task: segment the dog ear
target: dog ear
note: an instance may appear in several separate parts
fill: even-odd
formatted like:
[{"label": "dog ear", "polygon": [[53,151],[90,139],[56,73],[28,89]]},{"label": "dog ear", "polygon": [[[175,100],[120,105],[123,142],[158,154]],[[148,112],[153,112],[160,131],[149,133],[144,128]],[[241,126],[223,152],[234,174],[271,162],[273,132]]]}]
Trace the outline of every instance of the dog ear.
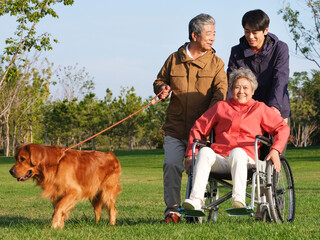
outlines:
[{"label": "dog ear", "polygon": [[28,147],[30,159],[32,165],[37,166],[41,163],[40,162],[43,158],[44,152],[42,146],[35,144],[29,144]]},{"label": "dog ear", "polygon": [[21,146],[16,146],[15,151],[15,156],[14,154],[15,159],[17,159],[17,155],[18,156],[21,149],[22,149],[23,145],[19,145]]}]

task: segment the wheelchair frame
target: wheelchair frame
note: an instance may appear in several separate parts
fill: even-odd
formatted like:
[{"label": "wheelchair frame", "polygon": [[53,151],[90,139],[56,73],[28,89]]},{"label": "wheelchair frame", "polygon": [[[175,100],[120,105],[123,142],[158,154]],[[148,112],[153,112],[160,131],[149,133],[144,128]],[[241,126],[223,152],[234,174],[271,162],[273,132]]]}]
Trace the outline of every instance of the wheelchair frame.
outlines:
[{"label": "wheelchair frame", "polygon": [[[246,196],[251,198],[251,204],[245,208],[237,209],[227,209],[228,215],[235,216],[254,215],[254,210],[256,209],[255,215],[257,220],[280,223],[283,222],[293,222],[295,215],[295,193],[293,175],[289,164],[285,157],[280,154],[281,168],[280,172],[275,172],[272,161],[267,161],[265,172],[256,171],[259,167],[258,146],[259,142],[269,147],[272,145],[272,140],[264,136],[257,135],[255,141],[255,168],[249,170],[247,184],[247,188],[251,186],[251,195],[247,191]],[[204,212],[208,212],[206,219],[203,213],[197,214],[191,210],[191,214],[186,210],[182,209],[181,213],[185,216],[187,222],[201,222],[205,219],[208,221],[217,221],[217,216],[219,205],[232,197],[232,186],[229,182],[231,179],[231,174],[222,174],[210,173],[207,186],[207,190],[205,194],[205,204],[203,207]],[[195,151],[197,147],[210,146],[212,142],[195,139],[192,150],[192,163],[189,172],[187,185],[186,198],[189,198],[191,192],[193,176],[193,169],[195,162]],[[219,189],[224,187],[231,188],[231,191],[219,198]]]}]

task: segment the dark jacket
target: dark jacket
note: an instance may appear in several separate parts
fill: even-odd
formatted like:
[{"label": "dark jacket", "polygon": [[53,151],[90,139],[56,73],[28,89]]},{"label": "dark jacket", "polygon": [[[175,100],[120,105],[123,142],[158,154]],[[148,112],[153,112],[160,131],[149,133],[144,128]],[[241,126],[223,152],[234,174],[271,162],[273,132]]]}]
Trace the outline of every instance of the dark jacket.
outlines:
[{"label": "dark jacket", "polygon": [[[259,85],[253,97],[256,100],[264,102],[266,105],[275,107],[280,111],[283,118],[288,118],[291,114],[290,109],[290,105],[288,91],[287,89],[289,77],[289,52],[287,44],[281,41],[272,33],[268,33],[262,50],[259,54],[252,51],[244,36],[240,38],[240,42],[237,46],[232,47],[228,65],[227,73],[228,77],[232,71],[240,67],[249,68],[255,75]],[[230,91],[228,94],[228,98],[232,97]]]},{"label": "dark jacket", "polygon": [[165,84],[170,86],[172,91],[170,102],[167,111],[166,121],[163,127],[165,134],[175,138],[188,140],[190,130],[194,123],[206,110],[217,102],[225,99],[228,87],[227,78],[224,68],[224,64],[222,60],[215,55],[214,49],[209,50],[202,56],[194,60],[187,55],[186,50],[187,43],[178,49],[178,51],[170,55],[164,64],[153,84],[155,94],[159,93],[162,86]]}]

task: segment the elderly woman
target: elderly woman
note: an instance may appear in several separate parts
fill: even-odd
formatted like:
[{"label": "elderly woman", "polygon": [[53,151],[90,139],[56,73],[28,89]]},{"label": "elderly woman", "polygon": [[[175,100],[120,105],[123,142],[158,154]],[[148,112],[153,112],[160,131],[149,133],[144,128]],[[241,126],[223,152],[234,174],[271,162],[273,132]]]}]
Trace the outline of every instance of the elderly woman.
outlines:
[{"label": "elderly woman", "polygon": [[230,88],[232,92],[232,98],[226,101],[220,101],[204,113],[195,123],[190,132],[189,142],[186,152],[185,166],[187,173],[191,162],[193,139],[205,139],[213,128],[215,132],[215,142],[209,147],[205,147],[201,148],[198,154],[194,170],[194,178],[192,190],[189,199],[185,199],[182,205],[185,209],[191,209],[200,210],[202,205],[207,182],[210,171],[226,173],[231,173],[233,183],[232,198],[232,205],[234,208],[239,207],[246,207],[245,200],[247,173],[247,164],[255,164],[254,149],[255,135],[262,135],[267,132],[274,137],[274,142],[266,159],[273,161],[275,170],[279,171],[281,166],[279,155],[284,148],[289,136],[290,129],[280,114],[276,112],[261,102],[252,99],[254,92],[257,88],[258,84],[254,74],[248,69],[240,68],[233,71],[230,75]]}]

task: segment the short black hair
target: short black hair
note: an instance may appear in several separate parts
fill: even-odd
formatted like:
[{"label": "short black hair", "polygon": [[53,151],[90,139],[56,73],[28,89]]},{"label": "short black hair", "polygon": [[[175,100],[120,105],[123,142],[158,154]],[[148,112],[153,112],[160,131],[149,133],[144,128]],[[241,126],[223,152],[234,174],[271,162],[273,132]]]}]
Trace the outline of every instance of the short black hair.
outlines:
[{"label": "short black hair", "polygon": [[244,29],[246,25],[255,30],[260,30],[264,31],[267,27],[269,27],[270,20],[267,14],[263,11],[259,9],[255,9],[257,10],[252,10],[245,13],[242,19],[242,25]]}]

